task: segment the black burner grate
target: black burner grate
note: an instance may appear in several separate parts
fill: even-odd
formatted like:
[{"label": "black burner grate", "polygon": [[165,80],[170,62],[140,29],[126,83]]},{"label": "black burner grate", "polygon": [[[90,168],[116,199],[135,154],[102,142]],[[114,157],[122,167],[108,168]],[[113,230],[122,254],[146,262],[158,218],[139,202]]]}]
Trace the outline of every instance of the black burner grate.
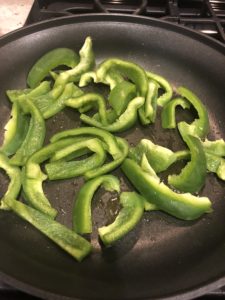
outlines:
[{"label": "black burner grate", "polygon": [[120,13],[142,15],[155,18],[159,18],[185,26],[201,32],[225,43],[225,0],[93,0],[77,1],[68,0],[64,1],[42,0],[35,0],[34,4],[27,19],[26,24],[34,23],[38,21],[64,16],[76,14],[91,13],[95,12],[100,13]]}]

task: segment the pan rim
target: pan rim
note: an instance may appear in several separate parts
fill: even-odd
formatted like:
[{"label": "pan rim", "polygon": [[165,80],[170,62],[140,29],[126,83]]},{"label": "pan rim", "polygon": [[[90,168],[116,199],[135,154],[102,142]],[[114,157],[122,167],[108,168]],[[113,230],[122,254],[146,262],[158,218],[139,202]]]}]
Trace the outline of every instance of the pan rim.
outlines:
[{"label": "pan rim", "polygon": [[[149,17],[143,16],[123,14],[113,13],[108,14],[106,13],[92,13],[87,14],[80,14],[72,16],[57,17],[49,20],[45,20],[37,22],[33,24],[22,27],[12,31],[0,37],[0,47],[25,35],[34,33],[41,30],[48,29],[50,24],[52,28],[58,25],[62,26],[69,23],[73,24],[73,20],[83,23],[86,19],[86,22],[107,21],[119,21],[127,23],[134,23],[143,25],[147,25],[158,26],[170,31],[172,29],[176,32],[189,36],[194,39],[201,38],[201,42],[207,43],[208,41],[210,47],[213,47],[217,50],[225,54],[225,45],[221,42],[200,32],[198,32],[190,28],[185,27],[181,25],[172,23],[168,21],[161,19],[157,19]],[[63,20],[65,23],[64,25]]]},{"label": "pan rim", "polygon": [[[200,42],[201,42],[225,55],[225,46],[223,43],[205,35],[203,33],[197,32],[189,28],[160,19],[151,18],[143,16],[139,16],[123,14],[117,14],[95,13],[91,14],[84,14],[54,18],[50,20],[44,20],[28,26],[17,29],[0,37],[0,47],[25,36],[37,32],[53,27],[76,23],[93,22],[102,22],[109,21],[113,22],[132,23],[163,28],[166,30],[182,34]],[[33,295],[50,299],[74,300],[82,299],[52,293],[52,292],[32,286],[28,283],[23,282],[4,272],[0,271],[0,275],[4,282],[27,293],[31,293]],[[201,286],[185,292],[179,292],[173,296],[158,298],[156,299],[165,299],[169,300],[174,299],[179,299],[184,300],[203,295],[211,290],[222,287],[225,283],[225,274],[223,275],[218,275],[218,278]],[[143,300],[149,298],[142,298]]]}]

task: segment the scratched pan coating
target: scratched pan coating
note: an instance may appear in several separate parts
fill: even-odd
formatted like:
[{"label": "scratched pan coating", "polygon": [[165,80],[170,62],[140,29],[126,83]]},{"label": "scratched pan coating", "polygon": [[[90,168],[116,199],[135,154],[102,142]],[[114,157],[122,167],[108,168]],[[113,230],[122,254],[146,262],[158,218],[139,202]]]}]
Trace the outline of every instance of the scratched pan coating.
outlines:
[{"label": "scratched pan coating", "polygon": [[[81,263],[78,263],[31,226],[10,212],[0,212],[0,270],[5,281],[18,288],[31,294],[50,299],[154,299],[178,296],[179,299],[188,299],[203,294],[224,284],[225,264],[225,184],[210,173],[201,194],[212,198],[214,212],[195,221],[189,222],[181,221],[160,212],[146,213],[138,226],[112,248],[101,248],[98,242],[97,227],[110,223],[118,210],[117,195],[108,193],[101,188],[96,194],[93,204],[94,231],[92,237],[93,253]],[[221,44],[201,35],[181,27],[157,20],[121,15],[104,15],[98,14],[63,18],[40,23],[17,31],[0,39],[0,116],[0,137],[3,138],[3,128],[9,117],[10,106],[5,94],[6,89],[24,88],[28,70],[41,55],[56,47],[67,47],[79,50],[88,34],[92,37],[97,63],[108,57],[118,57],[136,62],[145,68],[164,76],[175,86],[183,85],[191,89],[202,99],[209,113],[211,128],[209,137],[213,139],[220,137],[224,138],[225,118],[225,47]],[[51,202],[59,211],[58,221],[71,227],[71,211],[75,194],[84,181],[80,178],[71,180],[48,182],[44,185],[44,189]],[[137,126],[122,134],[131,144],[135,144],[143,137],[150,138],[154,142],[176,150],[185,147],[176,131],[161,130],[159,115],[156,124],[145,127]],[[46,140],[56,132],[61,130],[80,126],[79,115],[71,109],[67,109],[46,122],[48,131]],[[122,190],[128,190],[132,188],[118,169],[115,173],[121,178]],[[7,181],[1,172],[1,195],[6,189]],[[183,118],[185,112],[179,111],[179,117]],[[96,90],[102,91],[102,86],[95,86]]]}]

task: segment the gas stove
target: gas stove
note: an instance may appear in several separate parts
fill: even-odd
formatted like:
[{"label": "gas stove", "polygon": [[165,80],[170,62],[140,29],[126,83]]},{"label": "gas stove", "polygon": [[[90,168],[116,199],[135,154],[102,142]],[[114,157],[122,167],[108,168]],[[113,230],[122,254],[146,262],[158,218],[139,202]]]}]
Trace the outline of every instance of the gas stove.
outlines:
[{"label": "gas stove", "polygon": [[[116,13],[140,15],[153,18],[158,18],[193,29],[220,41],[225,44],[225,0],[86,0],[82,1],[70,0],[61,1],[53,0],[35,0],[28,15],[24,26],[44,20],[66,16],[95,13]],[[37,298],[18,291],[3,283],[0,283],[0,299],[39,299]],[[224,287],[197,299],[209,299],[225,298],[225,287]]]}]

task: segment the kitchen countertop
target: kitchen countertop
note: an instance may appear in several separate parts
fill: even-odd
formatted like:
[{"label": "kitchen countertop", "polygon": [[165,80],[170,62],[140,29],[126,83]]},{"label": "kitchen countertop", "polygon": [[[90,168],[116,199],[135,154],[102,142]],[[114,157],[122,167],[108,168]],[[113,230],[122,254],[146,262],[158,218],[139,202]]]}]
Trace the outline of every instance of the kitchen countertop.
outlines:
[{"label": "kitchen countertop", "polygon": [[0,0],[0,36],[1,36],[7,33],[23,26],[33,3],[33,0]]}]

